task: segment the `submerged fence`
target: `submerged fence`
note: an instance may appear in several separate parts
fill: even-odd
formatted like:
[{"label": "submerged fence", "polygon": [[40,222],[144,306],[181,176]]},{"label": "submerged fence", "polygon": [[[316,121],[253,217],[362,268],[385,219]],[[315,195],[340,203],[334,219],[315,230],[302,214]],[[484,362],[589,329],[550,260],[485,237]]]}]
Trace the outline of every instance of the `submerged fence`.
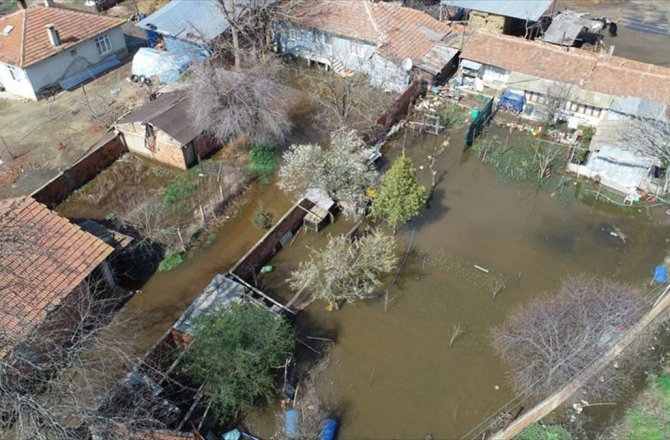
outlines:
[{"label": "submerged fence", "polygon": [[493,114],[493,98],[489,98],[488,102],[485,104],[483,109],[479,111],[477,116],[470,125],[465,135],[465,145],[464,150],[470,147],[474,142],[476,138],[481,132],[486,124],[488,123],[491,118]]}]

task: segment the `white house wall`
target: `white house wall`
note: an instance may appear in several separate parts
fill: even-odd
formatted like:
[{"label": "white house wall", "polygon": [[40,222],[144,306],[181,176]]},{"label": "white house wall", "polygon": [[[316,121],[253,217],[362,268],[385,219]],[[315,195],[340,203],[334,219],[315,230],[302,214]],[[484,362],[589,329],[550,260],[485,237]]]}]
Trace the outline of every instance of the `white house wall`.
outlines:
[{"label": "white house wall", "polygon": [[367,42],[324,33],[317,30],[307,29],[280,24],[275,24],[275,30],[280,52],[292,54],[328,65],[337,59],[345,67],[353,71],[367,74],[374,85],[393,91],[403,91],[407,85],[407,75],[400,67],[378,55],[376,51],[376,46]]},{"label": "white house wall", "polygon": [[0,82],[10,94],[33,100],[37,99],[31,83],[25,70],[19,68],[14,66],[10,66],[6,64],[0,63]]},{"label": "white house wall", "polygon": [[111,52],[103,55],[99,55],[95,43],[95,38],[89,39],[74,47],[68,50],[63,51],[27,68],[26,70],[35,93],[38,93],[45,88],[56,84],[66,78],[70,77],[115,55],[121,57],[128,53],[123,32],[121,26],[105,33],[109,34],[112,50]]}]

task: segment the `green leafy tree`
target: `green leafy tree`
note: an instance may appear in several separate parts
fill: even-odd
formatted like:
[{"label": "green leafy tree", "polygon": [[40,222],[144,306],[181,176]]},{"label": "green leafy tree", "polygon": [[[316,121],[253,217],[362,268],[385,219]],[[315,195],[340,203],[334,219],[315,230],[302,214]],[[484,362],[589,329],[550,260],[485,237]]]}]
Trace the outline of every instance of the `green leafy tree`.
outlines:
[{"label": "green leafy tree", "polygon": [[292,288],[296,290],[308,289],[318,298],[326,300],[331,307],[337,308],[339,300],[352,302],[366,297],[373,293],[373,289],[381,284],[380,276],[391,271],[396,266],[395,245],[393,237],[388,236],[376,230],[352,242],[347,236],[330,237],[329,242],[325,249],[312,250],[308,261],[301,262],[298,269],[293,272],[288,280]]},{"label": "green leafy tree", "polygon": [[372,218],[383,220],[395,231],[398,225],[406,222],[419,213],[428,196],[428,190],[417,182],[415,169],[411,160],[404,155],[395,160],[388,172],[383,175],[382,182],[377,194],[372,203],[371,214]]},{"label": "green leafy tree", "polygon": [[248,162],[247,167],[250,172],[258,174],[262,183],[269,183],[272,176],[279,166],[278,154],[275,146],[268,144],[254,144],[251,148],[248,157]]},{"label": "green leafy tree", "polygon": [[182,366],[183,372],[197,381],[205,384],[204,393],[219,421],[224,422],[230,418],[236,410],[258,398],[270,398],[274,391],[275,378],[271,371],[274,366],[282,365],[295,344],[295,334],[285,318],[253,304],[237,304],[212,316],[203,318],[199,323],[193,342],[185,353]]}]

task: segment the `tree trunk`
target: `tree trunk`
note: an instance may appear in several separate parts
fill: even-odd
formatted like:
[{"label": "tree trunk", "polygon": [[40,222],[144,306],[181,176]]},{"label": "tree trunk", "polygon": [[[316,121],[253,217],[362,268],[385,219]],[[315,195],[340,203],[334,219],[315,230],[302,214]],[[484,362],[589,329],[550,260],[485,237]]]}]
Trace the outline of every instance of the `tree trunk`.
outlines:
[{"label": "tree trunk", "polygon": [[231,28],[233,46],[234,60],[234,65],[236,70],[241,70],[241,59],[239,43],[239,35],[238,31],[234,25]]}]

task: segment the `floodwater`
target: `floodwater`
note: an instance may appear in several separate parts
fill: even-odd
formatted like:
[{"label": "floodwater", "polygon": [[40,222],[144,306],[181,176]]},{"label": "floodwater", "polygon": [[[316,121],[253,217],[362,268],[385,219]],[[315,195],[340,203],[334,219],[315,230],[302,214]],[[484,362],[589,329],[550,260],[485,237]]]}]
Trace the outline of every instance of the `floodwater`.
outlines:
[{"label": "floodwater", "polygon": [[[390,293],[386,312],[384,299],[348,305],[336,312],[326,312],[324,303],[316,302],[298,318],[298,326],[312,326],[314,334],[336,335],[330,362],[319,381],[319,391],[326,406],[342,420],[340,439],[419,438],[431,433],[436,439],[460,437],[515,396],[505,377],[505,370],[493,352],[489,341],[492,328],[502,322],[510,309],[556,287],[562,276],[583,271],[594,272],[637,283],[650,279],[652,269],[664,256],[670,227],[649,222],[638,210],[614,210],[591,199],[578,200],[571,195],[577,187],[568,182],[560,196],[534,186],[508,183],[475,158],[462,153],[462,132],[452,134],[451,146],[435,161],[439,179],[429,206],[419,219],[398,233],[398,255],[405,251],[413,229],[417,230],[408,262]],[[123,313],[141,317],[143,326],[138,354],[155,342],[214,276],[227,270],[264,234],[250,223],[253,211],[261,204],[278,218],[293,203],[274,186],[252,187],[248,203],[218,231],[215,243],[172,272],[156,274],[126,306]],[[329,234],[345,233],[352,224],[340,218],[318,234],[305,231],[272,261],[277,273],[259,282],[285,299],[291,296],[281,281],[308,254],[304,245],[322,246]],[[421,181],[429,186],[428,155],[436,153],[445,137],[426,135],[407,142],[407,152],[423,170],[418,171]],[[271,416],[252,418],[249,428],[264,439],[273,433],[275,418]],[[399,154],[403,136],[388,147],[386,163]],[[494,299],[491,291],[494,279],[504,279],[506,288]],[[628,236],[625,242],[608,234],[610,225],[618,227]],[[450,346],[453,327],[460,326],[464,333]],[[490,127],[490,133],[504,136],[506,132]]]}]

